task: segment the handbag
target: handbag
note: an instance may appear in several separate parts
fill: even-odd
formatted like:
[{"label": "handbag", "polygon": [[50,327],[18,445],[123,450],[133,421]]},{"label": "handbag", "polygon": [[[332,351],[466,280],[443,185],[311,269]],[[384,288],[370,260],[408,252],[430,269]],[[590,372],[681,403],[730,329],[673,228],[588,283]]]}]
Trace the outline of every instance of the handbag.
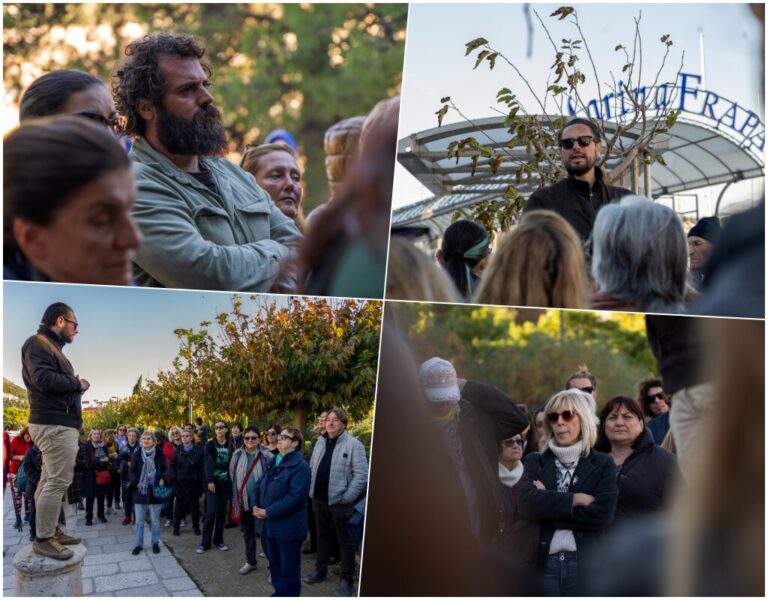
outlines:
[{"label": "handbag", "polygon": [[230,513],[229,517],[232,522],[239,525],[242,519],[242,512],[240,507],[242,506],[242,495],[248,480],[252,472],[260,458],[261,454],[257,453],[256,457],[247,472],[239,489],[237,497],[234,500],[230,505]]},{"label": "handbag", "polygon": [[95,477],[96,485],[108,485],[111,481],[111,473],[107,470],[100,470],[95,472]]},{"label": "handbag", "polygon": [[154,498],[161,500],[166,500],[172,495],[173,491],[171,487],[164,485],[158,485],[153,486],[152,490],[152,494]]}]

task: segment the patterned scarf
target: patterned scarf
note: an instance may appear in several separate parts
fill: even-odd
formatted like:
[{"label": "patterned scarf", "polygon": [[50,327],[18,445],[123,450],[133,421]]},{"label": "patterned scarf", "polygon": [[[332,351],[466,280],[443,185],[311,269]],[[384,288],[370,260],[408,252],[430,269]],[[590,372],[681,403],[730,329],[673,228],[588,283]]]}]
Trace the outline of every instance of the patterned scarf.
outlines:
[{"label": "patterned scarf", "polygon": [[142,447],[141,452],[143,463],[141,474],[138,486],[138,491],[143,495],[147,495],[149,489],[153,486],[156,473],[155,460],[156,447],[154,447],[150,450],[147,450]]}]

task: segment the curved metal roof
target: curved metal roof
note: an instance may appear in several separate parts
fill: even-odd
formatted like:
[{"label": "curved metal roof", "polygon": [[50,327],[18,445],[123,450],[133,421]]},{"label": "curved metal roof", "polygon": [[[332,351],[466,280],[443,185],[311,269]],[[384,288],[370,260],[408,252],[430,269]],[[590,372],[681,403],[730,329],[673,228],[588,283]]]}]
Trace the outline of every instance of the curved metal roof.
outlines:
[{"label": "curved metal roof", "polygon": [[[398,161],[436,196],[395,210],[392,227],[401,227],[433,220],[437,229],[445,229],[453,212],[469,207],[482,200],[499,199],[515,178],[515,170],[519,165],[532,159],[524,147],[515,147],[509,150],[497,173],[493,174],[487,160],[481,157],[473,176],[471,172],[472,153],[468,151],[460,160],[446,158],[449,143],[474,136],[480,144],[502,149],[511,138],[502,116],[442,126],[413,134],[399,141]],[[739,141],[724,128],[717,128],[682,114],[672,128],[654,139],[653,154],[662,154],[666,165],[654,162],[652,169],[652,197],[656,197],[704,187],[764,176],[763,158],[747,140]],[[526,197],[539,187],[538,177],[517,185],[521,194]],[[630,147],[638,137],[638,130],[628,130],[620,139],[624,147]],[[619,157],[606,161],[605,167],[610,171],[620,163]],[[616,124],[605,122],[605,129],[609,135],[615,130]],[[548,123],[551,117],[539,116],[540,123]],[[559,152],[553,146],[550,152]]]}]

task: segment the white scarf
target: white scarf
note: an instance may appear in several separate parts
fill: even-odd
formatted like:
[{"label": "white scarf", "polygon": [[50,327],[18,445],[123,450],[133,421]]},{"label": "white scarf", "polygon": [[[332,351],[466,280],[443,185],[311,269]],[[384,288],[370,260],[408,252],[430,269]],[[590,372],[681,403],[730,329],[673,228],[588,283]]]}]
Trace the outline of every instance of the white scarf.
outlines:
[{"label": "white scarf", "polygon": [[578,462],[583,450],[583,440],[579,440],[570,446],[564,447],[558,446],[553,438],[549,440],[548,447],[553,453],[559,461],[565,465]]},{"label": "white scarf", "polygon": [[499,479],[502,484],[510,488],[514,486],[521,478],[523,474],[523,466],[522,461],[519,461],[513,469],[509,469],[499,461],[498,465]]}]

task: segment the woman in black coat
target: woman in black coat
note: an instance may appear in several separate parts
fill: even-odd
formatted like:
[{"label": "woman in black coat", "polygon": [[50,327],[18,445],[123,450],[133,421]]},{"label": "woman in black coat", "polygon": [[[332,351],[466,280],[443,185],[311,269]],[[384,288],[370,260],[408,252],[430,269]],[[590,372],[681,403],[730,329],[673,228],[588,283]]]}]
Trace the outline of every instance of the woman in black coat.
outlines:
[{"label": "woman in black coat", "polygon": [[89,435],[89,441],[85,444],[84,453],[83,496],[86,500],[86,516],[85,525],[89,526],[93,525],[93,513],[94,499],[97,504],[97,517],[100,523],[106,523],[105,512],[105,499],[107,492],[111,490],[111,479],[109,450],[102,438],[102,432],[98,429],[92,429]]},{"label": "woman in black coat", "polygon": [[133,453],[129,469],[131,486],[134,492],[133,497],[136,521],[134,526],[135,544],[132,554],[137,555],[143,550],[144,530],[146,513],[149,512],[151,520],[151,540],[153,553],[159,553],[160,529],[160,510],[165,498],[158,497],[155,493],[158,487],[164,487],[168,477],[168,468],[166,458],[162,450],[157,444],[155,435],[149,431],[144,431],[141,436],[138,449]]},{"label": "woman in black coat", "polygon": [[194,443],[192,431],[184,430],[181,433],[181,444],[175,451],[171,459],[170,468],[170,474],[175,496],[175,504],[173,514],[173,536],[179,535],[180,527],[188,507],[190,508],[193,527],[195,535],[200,535],[199,512],[199,498],[203,490],[203,446]]},{"label": "woman in black coat", "polygon": [[609,454],[613,460],[616,469],[619,491],[618,503],[616,513],[616,522],[663,509],[668,505],[671,489],[679,475],[676,457],[671,453],[655,444],[650,430],[644,426],[643,411],[638,402],[628,397],[619,396],[610,400],[602,409],[600,415],[600,423],[596,448]]},{"label": "woman in black coat", "polygon": [[560,392],[551,398],[545,407],[545,451],[528,455],[525,460],[523,477],[520,487],[518,505],[521,517],[540,523],[539,562],[543,576],[542,584],[546,595],[574,595],[580,584],[579,570],[585,550],[595,542],[605,527],[611,523],[615,512],[618,494],[614,467],[610,457],[593,449],[597,436],[597,427],[587,394],[575,389]]}]

